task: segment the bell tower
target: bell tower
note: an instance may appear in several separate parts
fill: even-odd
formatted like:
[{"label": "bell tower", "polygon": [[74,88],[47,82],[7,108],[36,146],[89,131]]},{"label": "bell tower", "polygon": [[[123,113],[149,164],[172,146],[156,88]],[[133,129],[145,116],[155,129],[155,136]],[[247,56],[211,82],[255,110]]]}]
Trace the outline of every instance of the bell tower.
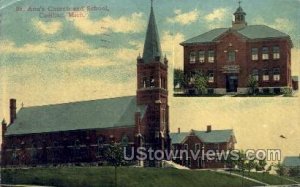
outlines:
[{"label": "bell tower", "polygon": [[239,6],[234,14],[234,21],[232,23],[232,28],[235,29],[241,29],[247,26],[247,23],[245,19],[246,15],[246,13],[244,11],[241,6],[241,1],[239,1]]},{"label": "bell tower", "polygon": [[141,58],[140,54],[137,59],[137,105],[147,105],[147,117],[146,121],[145,126],[140,132],[143,136],[145,145],[155,150],[158,149],[162,150],[170,148],[169,127],[169,117],[168,94],[168,62],[167,58],[162,56],[160,41],[153,8],[153,3],[151,0],[151,5],[150,14],[146,36],[144,46],[143,56]]}]

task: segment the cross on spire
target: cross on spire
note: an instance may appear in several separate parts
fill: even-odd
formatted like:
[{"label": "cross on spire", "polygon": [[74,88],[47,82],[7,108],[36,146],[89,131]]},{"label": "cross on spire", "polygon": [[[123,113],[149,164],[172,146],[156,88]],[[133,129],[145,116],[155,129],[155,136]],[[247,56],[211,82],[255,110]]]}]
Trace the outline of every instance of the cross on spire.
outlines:
[{"label": "cross on spire", "polygon": [[239,8],[241,5],[242,1],[240,0],[238,2],[239,4]]}]

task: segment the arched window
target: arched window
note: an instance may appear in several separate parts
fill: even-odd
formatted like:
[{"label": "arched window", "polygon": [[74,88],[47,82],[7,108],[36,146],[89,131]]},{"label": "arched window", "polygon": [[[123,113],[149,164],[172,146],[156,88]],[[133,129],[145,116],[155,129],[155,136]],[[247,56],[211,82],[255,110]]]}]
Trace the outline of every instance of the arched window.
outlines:
[{"label": "arched window", "polygon": [[253,69],[252,74],[252,76],[255,81],[259,81],[259,71],[257,69]]},{"label": "arched window", "polygon": [[121,144],[124,146],[128,146],[129,140],[128,136],[126,135],[124,135],[121,140]]},{"label": "arched window", "polygon": [[235,62],[236,56],[236,52],[232,50],[228,52],[228,62]]},{"label": "arched window", "polygon": [[151,88],[155,87],[155,80],[153,76],[151,76],[150,79],[150,86]]},{"label": "arched window", "polygon": [[96,155],[97,157],[102,156],[104,148],[104,137],[103,136],[99,136],[97,140],[97,148]]}]

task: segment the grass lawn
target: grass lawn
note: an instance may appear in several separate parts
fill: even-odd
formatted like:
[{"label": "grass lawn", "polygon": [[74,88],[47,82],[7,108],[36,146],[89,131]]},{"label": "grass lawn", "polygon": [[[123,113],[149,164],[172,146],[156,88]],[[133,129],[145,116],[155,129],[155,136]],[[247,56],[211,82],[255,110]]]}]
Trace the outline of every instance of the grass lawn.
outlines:
[{"label": "grass lawn", "polygon": [[[210,171],[195,171],[160,168],[137,168],[123,167],[118,169],[118,186],[127,187],[132,186],[141,187],[139,186],[154,187],[160,186],[165,187],[184,187],[182,186],[197,187],[201,186],[206,187],[240,187],[242,183],[242,179],[241,178]],[[86,187],[95,186],[114,186],[114,168],[110,167],[71,167],[67,168],[43,168],[21,169],[2,169],[2,182],[12,184],[22,184],[43,185],[47,185],[69,187],[69,186],[76,187],[82,186]],[[245,187],[256,186],[259,184],[245,180]]]},{"label": "grass lawn", "polygon": [[[295,184],[294,182],[284,179],[284,177],[280,177],[275,175],[273,175],[266,173],[258,173],[252,172],[248,173],[246,170],[244,174],[247,177],[255,179],[259,181],[261,181],[265,183],[273,185],[290,184]],[[235,171],[233,172],[242,175],[242,172]]]}]

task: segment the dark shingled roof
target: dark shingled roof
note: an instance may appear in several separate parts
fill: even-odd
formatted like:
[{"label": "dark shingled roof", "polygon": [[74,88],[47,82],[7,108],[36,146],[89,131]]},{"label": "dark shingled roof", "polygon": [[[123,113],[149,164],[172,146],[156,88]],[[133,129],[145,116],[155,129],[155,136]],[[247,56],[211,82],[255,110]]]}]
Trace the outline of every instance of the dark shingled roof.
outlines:
[{"label": "dark shingled roof", "polygon": [[288,156],[284,158],[283,165],[287,167],[300,167],[300,156]]},{"label": "dark shingled roof", "polygon": [[161,47],[160,42],[159,36],[154,13],[152,5],[150,15],[148,26],[146,36],[144,47],[143,55],[143,59],[145,63],[149,63],[153,61],[157,56],[162,57]]},{"label": "dark shingled roof", "polygon": [[17,114],[17,118],[13,124],[9,125],[7,130],[6,135],[31,134],[40,133],[64,131],[107,128],[128,127],[133,127],[135,124],[135,112],[140,111],[142,116],[144,116],[147,107],[145,105],[137,106],[135,96],[129,96],[127,97],[123,97],[79,102],[60,104],[41,106],[29,107],[21,108]]},{"label": "dark shingled roof", "polygon": [[235,30],[227,28],[222,28],[214,29],[205,33],[187,40],[181,43],[181,45],[185,45],[201,43],[207,43],[216,41],[218,37],[219,37],[226,32],[231,31],[235,31],[243,36],[248,39],[252,40],[259,39],[280,38],[288,38],[289,40],[289,35],[286,34],[282,32],[272,28],[265,25],[250,25],[238,30]]},{"label": "dark shingled roof", "polygon": [[234,138],[234,133],[232,129],[227,129],[229,130],[212,130],[211,132],[203,131],[197,131],[193,130],[192,132],[172,133],[170,133],[171,141],[172,139],[172,144],[178,144],[182,143],[183,140],[192,133],[193,133],[201,140],[205,143],[221,143],[228,142],[233,135]]}]

